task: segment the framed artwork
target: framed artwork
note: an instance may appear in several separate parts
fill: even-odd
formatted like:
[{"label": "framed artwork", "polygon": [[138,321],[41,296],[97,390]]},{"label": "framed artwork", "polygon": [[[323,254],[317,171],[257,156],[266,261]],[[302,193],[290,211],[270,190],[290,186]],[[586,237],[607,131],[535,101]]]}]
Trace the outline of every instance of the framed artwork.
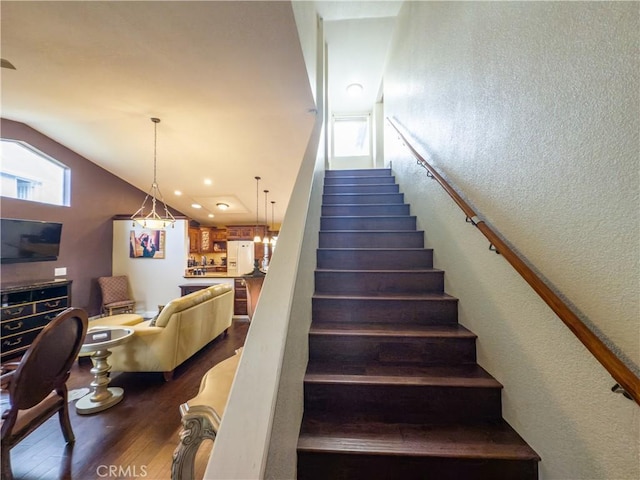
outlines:
[{"label": "framed artwork", "polygon": [[165,230],[145,230],[147,229],[137,232],[133,230],[130,233],[130,258],[142,258],[165,259]]}]

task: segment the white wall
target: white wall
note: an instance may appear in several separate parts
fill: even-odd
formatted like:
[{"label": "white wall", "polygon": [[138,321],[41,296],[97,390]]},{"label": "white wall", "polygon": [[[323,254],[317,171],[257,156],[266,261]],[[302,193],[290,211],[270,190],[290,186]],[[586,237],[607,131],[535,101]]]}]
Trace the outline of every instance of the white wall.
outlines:
[{"label": "white wall", "polygon": [[[405,2],[399,18],[384,81],[386,115],[396,118],[418,141],[419,149],[454,183],[478,210],[499,231],[568,298],[637,373],[640,362],[639,185],[640,79],[638,2]],[[540,477],[544,479],[640,479],[640,422],[638,405],[610,392],[613,380],[551,311],[501,257],[488,251],[488,244],[435,182],[428,179],[387,128],[385,160],[393,162],[393,170],[425,233],[427,245],[435,249],[435,266],[446,270],[446,291],[460,298],[460,322],[478,334],[478,362],[504,384],[503,415],[541,456]]]},{"label": "white wall", "polygon": [[132,226],[132,220],[113,220],[113,275],[128,275],[130,284],[136,303],[136,312],[149,317],[155,315],[158,310],[158,305],[164,305],[181,295],[178,285],[185,283],[184,275],[188,253],[188,220],[177,220],[174,227],[165,229],[166,246],[164,259],[148,258],[130,258],[129,245],[130,232],[134,230],[138,236],[143,230],[140,226]]},{"label": "white wall", "polygon": [[[273,257],[261,291],[260,301],[255,311],[225,412],[204,477],[208,479],[241,480],[264,478],[282,479],[295,478],[297,441],[303,410],[303,382],[308,356],[307,342],[309,326],[311,322],[311,296],[313,292],[313,275],[318,237],[322,175],[326,159],[322,145],[324,109],[322,25],[320,21],[308,23],[298,28],[310,28],[317,40],[305,46],[312,50],[305,55],[307,59],[315,60],[317,103],[318,113],[287,209]],[[295,2],[294,11],[314,6]],[[296,21],[310,20],[313,16],[296,14]]]}]

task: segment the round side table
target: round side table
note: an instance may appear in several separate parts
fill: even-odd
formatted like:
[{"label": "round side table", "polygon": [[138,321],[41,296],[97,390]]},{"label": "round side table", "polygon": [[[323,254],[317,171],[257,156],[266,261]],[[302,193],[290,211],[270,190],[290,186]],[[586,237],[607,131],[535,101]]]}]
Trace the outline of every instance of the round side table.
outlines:
[{"label": "round side table", "polygon": [[112,328],[106,327],[96,327],[88,331],[82,346],[79,352],[86,353],[93,352],[92,357],[94,364],[90,371],[95,376],[90,385],[92,389],[91,393],[83,397],[76,402],[76,410],[78,414],[90,414],[102,411],[120,402],[123,398],[124,390],[119,387],[108,387],[110,380],[108,373],[111,368],[106,359],[112,354],[108,349],[122,344],[130,340],[134,332],[133,329],[117,327]]}]

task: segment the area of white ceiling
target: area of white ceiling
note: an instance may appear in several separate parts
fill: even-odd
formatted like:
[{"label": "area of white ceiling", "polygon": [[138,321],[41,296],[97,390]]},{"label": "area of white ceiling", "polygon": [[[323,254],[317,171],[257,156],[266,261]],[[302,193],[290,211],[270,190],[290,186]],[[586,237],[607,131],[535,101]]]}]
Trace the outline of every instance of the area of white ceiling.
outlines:
[{"label": "area of white ceiling", "polygon": [[[159,117],[157,153],[159,185],[168,204],[204,224],[254,223],[255,219],[255,175],[262,176],[259,214],[264,217],[262,189],[269,189],[269,200],[276,200],[275,222],[281,222],[314,119],[314,106],[290,2],[218,1],[180,2],[38,2],[4,1],[0,2],[2,57],[10,61],[17,70],[2,69],[1,101],[2,117],[25,123],[146,192],[151,185],[153,160],[153,117]],[[380,40],[381,29],[386,31],[401,2],[315,2],[319,15],[325,19],[332,57],[341,62],[330,67],[332,81],[357,76],[356,65],[362,70],[360,83],[379,86],[386,47]],[[225,214],[217,210],[214,205],[220,201],[233,204]],[[195,211],[190,205],[199,201],[205,208]],[[330,99],[334,109],[346,102]],[[174,189],[183,191],[182,197],[173,196]],[[213,180],[210,186],[203,185],[205,177]],[[207,217],[208,212],[216,213],[213,220]]]},{"label": "area of white ceiling", "polygon": [[[387,48],[391,38],[395,17],[381,17],[361,19],[328,21],[324,24],[328,50],[328,82],[329,108],[333,114],[339,114],[371,112],[373,105],[380,100],[379,95],[386,57]],[[359,95],[353,96],[347,92],[347,87],[351,84],[361,84],[363,88]]]}]

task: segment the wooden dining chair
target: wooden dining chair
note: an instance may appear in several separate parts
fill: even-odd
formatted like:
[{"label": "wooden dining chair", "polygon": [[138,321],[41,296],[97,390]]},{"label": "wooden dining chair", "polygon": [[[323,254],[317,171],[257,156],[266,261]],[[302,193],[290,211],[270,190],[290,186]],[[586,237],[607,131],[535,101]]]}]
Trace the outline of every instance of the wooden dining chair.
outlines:
[{"label": "wooden dining chair", "polygon": [[130,292],[128,278],[125,274],[119,276],[103,277],[99,277],[98,280],[102,296],[102,313],[108,315],[113,315],[115,310],[124,313],[134,313],[135,302]]},{"label": "wooden dining chair", "polygon": [[83,309],[69,308],[59,314],[41,331],[18,363],[3,365],[3,369],[8,367],[8,372],[1,375],[3,409],[1,419],[1,472],[3,480],[13,479],[10,460],[10,449],[58,412],[60,425],[66,442],[73,443],[75,439],[69,418],[67,389],[66,382],[69,377],[71,367],[78,354],[86,334],[88,322],[87,314]]}]

